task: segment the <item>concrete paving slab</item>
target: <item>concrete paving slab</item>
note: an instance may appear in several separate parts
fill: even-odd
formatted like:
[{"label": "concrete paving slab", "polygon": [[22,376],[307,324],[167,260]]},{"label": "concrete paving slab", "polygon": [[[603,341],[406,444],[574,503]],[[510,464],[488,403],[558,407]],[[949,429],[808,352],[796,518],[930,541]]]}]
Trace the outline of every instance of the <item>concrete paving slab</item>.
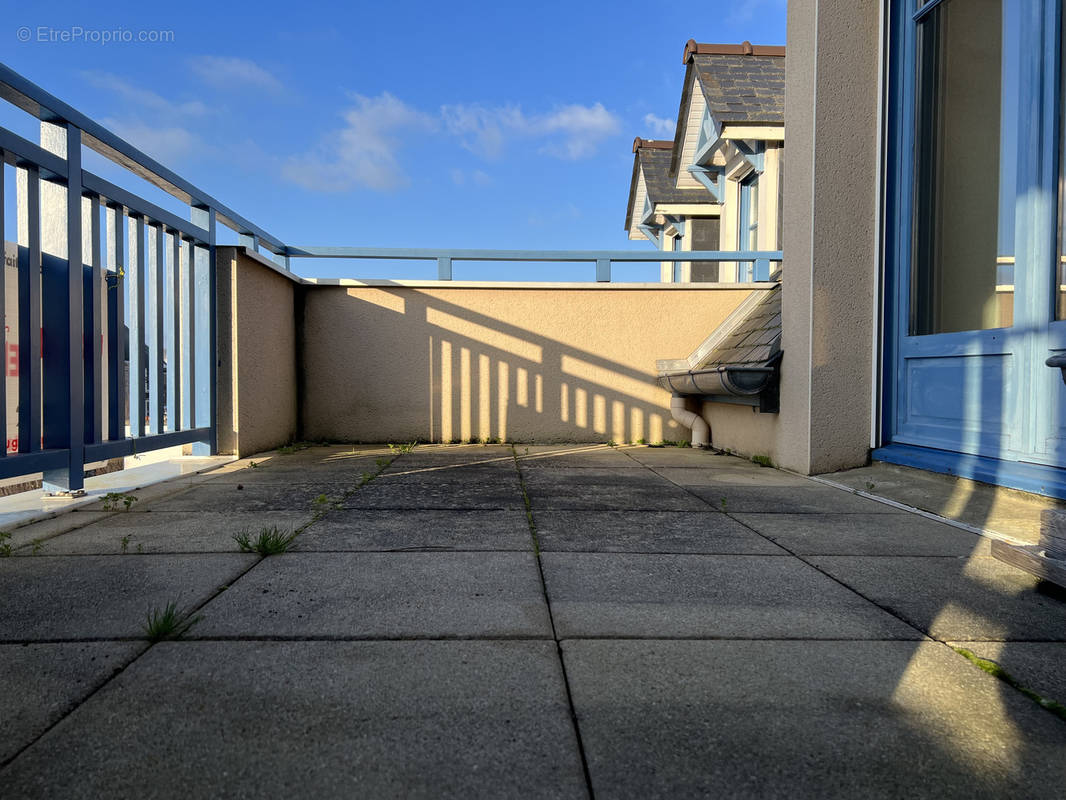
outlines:
[{"label": "concrete paving slab", "polygon": [[764,556],[648,555],[545,552],[540,556],[558,637],[696,637],[848,639],[920,639],[918,632],[793,557]]},{"label": "concrete paving slab", "polygon": [[256,484],[283,485],[306,483],[312,478],[323,482],[356,485],[360,482],[364,473],[377,474],[386,464],[378,464],[378,461],[389,462],[389,457],[359,457],[329,464],[318,463],[312,464],[301,464],[285,462],[276,466],[248,467],[205,476],[203,482],[234,484],[239,483],[250,485]]},{"label": "concrete paving slab", "polygon": [[523,471],[523,480],[534,511],[547,510],[641,510],[666,511],[711,511],[708,505],[687,491],[645,469],[633,470],[555,468],[549,469]]},{"label": "concrete paving slab", "polygon": [[1034,576],[989,557],[955,558],[813,556],[811,562],[880,605],[886,607],[936,638],[946,640],[1066,640],[1066,592],[1043,588]]},{"label": "concrete paving slab", "polygon": [[729,512],[792,513],[835,513],[896,514],[907,513],[882,503],[857,496],[847,491],[808,482],[807,485],[790,487],[770,486],[719,485],[704,487],[692,486],[691,491],[716,507]]},{"label": "concrete paving slab", "polygon": [[414,465],[397,461],[387,470],[374,480],[384,483],[419,484],[438,482],[458,483],[463,482],[479,485],[518,485],[518,473],[512,461],[501,465],[470,464]]},{"label": "concrete paving slab", "polygon": [[540,549],[545,551],[703,553],[714,553],[784,555],[785,551],[725,515],[705,512],[646,511],[639,514],[621,511],[540,511],[534,517]]},{"label": "concrete paving slab", "polygon": [[1060,642],[948,642],[953,646],[965,648],[981,658],[996,662],[1024,686],[1034,691],[1043,697],[1057,702],[1066,707],[1066,671],[1062,667],[1066,662],[1066,643]]},{"label": "concrete paving slab", "polygon": [[532,550],[532,539],[524,510],[446,510],[418,511],[344,510],[334,511],[301,534],[296,543],[298,551],[365,551],[508,550],[527,551]]},{"label": "concrete paving slab", "polygon": [[182,607],[197,605],[234,580],[257,559],[254,555],[216,554],[97,556],[46,556],[0,559],[0,641],[19,641],[142,637],[146,614],[153,608],[161,609],[170,601]]},{"label": "concrete paving slab", "polygon": [[356,638],[543,637],[552,633],[533,553],[303,553],[295,552],[268,558],[204,608],[204,618],[189,636],[351,637]]},{"label": "concrete paving slab", "polygon": [[515,444],[515,451],[522,469],[561,467],[568,468],[600,467],[633,468],[640,466],[618,449],[604,445],[529,445]]},{"label": "concrete paving slab", "polygon": [[802,554],[947,556],[988,555],[990,551],[990,540],[952,526],[911,514],[738,514],[735,518],[793,551]]},{"label": "concrete paving slab", "polygon": [[404,510],[463,509],[524,509],[525,505],[517,475],[513,473],[505,480],[477,483],[461,478],[436,478],[388,480],[383,476],[363,487],[344,501],[343,507],[349,509],[367,509],[371,508]]},{"label": "concrete paving slab", "polygon": [[5,690],[0,692],[0,717],[3,721],[3,734],[0,738],[0,763],[5,762],[33,741],[116,672],[123,668],[147,647],[147,643],[127,642],[79,642],[75,643],[8,644],[0,645],[0,672]]},{"label": "concrete paving slab", "polygon": [[239,552],[233,535],[243,532],[257,534],[262,528],[275,526],[284,531],[293,530],[311,520],[310,512],[269,511],[264,513],[246,512],[176,512],[158,511],[149,513],[118,513],[104,520],[43,543],[39,553],[48,555],[91,554],[124,554],[202,552]]},{"label": "concrete paving slab", "polygon": [[778,470],[751,465],[751,467],[739,467],[698,468],[684,467],[655,468],[656,473],[662,477],[681,486],[692,487],[734,486],[745,487],[810,487],[813,483],[807,478]]},{"label": "concrete paving slab", "polygon": [[[331,500],[339,500],[345,493],[355,488],[348,482],[333,483],[323,481],[310,483],[278,485],[208,484],[193,487],[169,497],[134,506],[131,511],[141,513],[150,511],[183,512],[232,512],[259,513],[273,511],[310,511],[316,498],[324,494]],[[306,480],[313,480],[314,474],[307,476]]]},{"label": "concrete paving slab", "polygon": [[580,485],[579,486],[527,487],[533,509],[538,510],[613,510],[618,509],[632,511],[697,511],[714,512],[703,501],[676,487],[664,490],[656,487],[643,487]]},{"label": "concrete paving slab", "polygon": [[176,797],[353,798],[586,797],[585,786],[561,673],[553,642],[176,642],[156,646],[18,759],[0,777],[9,796],[110,797]]},{"label": "concrete paving slab", "polygon": [[599,486],[654,487],[666,490],[677,489],[674,484],[646,468],[619,468],[599,466],[589,466],[584,468],[556,467],[548,469],[523,469],[523,479],[527,487],[552,488],[559,486]]},{"label": "concrete paving slab", "polygon": [[1007,797],[1059,798],[1066,783],[1066,724],[939,644],[910,642],[564,641],[563,651],[595,797],[607,798],[727,797],[732,798],[944,798]]},{"label": "concrete paving slab", "polygon": [[35,543],[42,543],[48,540],[96,521],[109,517],[112,512],[74,510],[49,519],[41,520],[10,531],[11,535],[9,542],[13,549],[24,547],[32,549]]},{"label": "concrete paving slab", "polygon": [[962,522],[980,529],[991,531],[1025,542],[1037,543],[1043,511],[1055,509],[1066,509],[1065,501],[917,469],[886,463],[876,462],[870,466],[821,476],[825,479]]},{"label": "concrete paving slab", "polygon": [[403,467],[422,466],[473,465],[509,467],[513,468],[514,458],[513,451],[509,445],[420,445],[413,450],[401,455],[399,465]]},{"label": "concrete paving slab", "polygon": [[697,467],[701,468],[732,467],[745,464],[752,464],[749,460],[708,450],[693,448],[638,446],[626,446],[618,448],[620,452],[642,464],[654,467]]}]

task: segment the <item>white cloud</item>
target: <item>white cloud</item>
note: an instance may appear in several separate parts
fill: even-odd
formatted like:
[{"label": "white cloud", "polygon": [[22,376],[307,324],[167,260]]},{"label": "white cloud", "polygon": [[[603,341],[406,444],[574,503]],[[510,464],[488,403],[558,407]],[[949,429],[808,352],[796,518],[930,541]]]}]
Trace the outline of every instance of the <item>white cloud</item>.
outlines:
[{"label": "white cloud", "polygon": [[198,100],[179,102],[170,100],[150,90],[137,87],[115,74],[101,71],[82,71],[83,78],[95,87],[108,91],[136,107],[139,113],[146,110],[171,118],[203,116],[208,110],[206,105]]},{"label": "white cloud", "polygon": [[220,56],[199,56],[190,61],[191,70],[204,82],[217,88],[226,89],[235,89],[249,87],[256,88],[272,92],[279,92],[283,90],[283,85],[276,77],[253,61],[245,58]]},{"label": "white cloud", "polygon": [[470,172],[469,175],[462,170],[454,167],[450,172],[453,183],[459,186],[463,186],[468,182],[482,187],[491,185],[493,181],[490,175],[480,169],[476,169]]},{"label": "white cloud", "polygon": [[403,133],[410,131],[433,131],[437,123],[433,117],[415,109],[388,93],[373,98],[355,94],[356,105],[344,113],[345,127],[330,134],[311,152],[290,158],[283,167],[283,176],[292,182],[310,189],[331,192],[347,191],[356,186],[380,190],[393,190],[405,185],[410,181],[398,162],[397,151],[403,146]]},{"label": "white cloud", "polygon": [[618,118],[598,102],[590,106],[573,104],[560,107],[550,112],[536,115],[526,115],[519,106],[512,105],[493,108],[476,105],[454,105],[441,107],[441,115],[447,130],[460,138],[464,147],[478,155],[492,159],[500,156],[509,138],[543,139],[539,152],[567,159],[577,159],[593,155],[602,140],[618,132],[620,125]]},{"label": "white cloud", "polygon": [[672,138],[676,130],[676,126],[675,121],[667,118],[661,118],[651,113],[647,113],[643,119],[645,126],[650,129],[653,135]]},{"label": "white cloud", "polygon": [[202,125],[202,118],[209,114],[209,108],[198,100],[185,101],[169,99],[153,91],[135,85],[115,74],[103,71],[82,71],[82,76],[90,85],[108,92],[116,106],[111,116],[103,119],[103,124],[119,136],[162,163],[170,166],[191,156],[204,153],[209,148],[200,136],[189,128],[193,120]]},{"label": "white cloud", "polygon": [[110,118],[104,118],[103,124],[119,136],[126,140],[145,153],[165,165],[180,161],[202,150],[202,142],[196,135],[183,128],[176,126],[154,126],[135,121]]}]

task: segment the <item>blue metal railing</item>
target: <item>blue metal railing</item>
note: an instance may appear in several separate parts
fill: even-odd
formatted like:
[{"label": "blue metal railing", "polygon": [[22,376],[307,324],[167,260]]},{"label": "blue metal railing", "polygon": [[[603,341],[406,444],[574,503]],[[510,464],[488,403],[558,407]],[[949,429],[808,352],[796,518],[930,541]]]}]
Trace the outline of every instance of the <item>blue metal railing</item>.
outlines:
[{"label": "blue metal railing", "polygon": [[[42,472],[46,489],[76,493],[84,488],[84,464],[192,442],[200,452],[216,452],[215,221],[219,220],[278,249],[282,244],[87,117],[0,64],[0,97],[41,120],[42,147],[0,127],[0,158],[16,170],[18,216],[17,281],[18,381],[17,450],[0,452],[0,479]],[[83,144],[190,205],[188,221],[82,168]],[[8,418],[6,380],[0,381],[0,411],[5,429]],[[0,212],[0,242],[9,239]],[[0,282],[0,309],[3,305],[6,276]],[[3,184],[0,180],[0,210],[4,207]]]},{"label": "blue metal railing", "polygon": [[714,262],[738,264],[738,282],[769,281],[775,272],[771,265],[781,265],[783,251],[601,251],[581,250],[547,251],[469,249],[414,249],[392,248],[326,247],[286,247],[285,258],[326,258],[437,261],[439,280],[453,280],[453,263],[457,261],[594,263],[596,282],[611,282],[611,264],[618,262]]},{"label": "blue metal railing", "polygon": [[[18,376],[17,451],[0,453],[0,479],[43,471],[46,489],[82,491],[86,463],[192,442],[199,452],[217,453],[217,393],[216,230],[219,223],[235,231],[242,246],[270,253],[281,268],[290,269],[291,258],[332,258],[436,261],[439,280],[451,280],[454,261],[582,262],[595,264],[595,281],[610,282],[613,262],[735,262],[739,281],[769,281],[782,256],[780,251],[691,251],[687,252],[452,250],[328,247],[290,247],[62,101],[0,63],[0,98],[41,120],[42,147],[0,126],[0,160],[16,168],[18,216],[17,283]],[[188,221],[82,168],[83,145],[188,205]],[[8,424],[6,379],[0,381],[0,424]],[[4,223],[4,181],[0,179],[0,242],[6,242]],[[0,309],[4,309],[6,276],[0,283]],[[0,350],[7,352],[6,332]]]}]

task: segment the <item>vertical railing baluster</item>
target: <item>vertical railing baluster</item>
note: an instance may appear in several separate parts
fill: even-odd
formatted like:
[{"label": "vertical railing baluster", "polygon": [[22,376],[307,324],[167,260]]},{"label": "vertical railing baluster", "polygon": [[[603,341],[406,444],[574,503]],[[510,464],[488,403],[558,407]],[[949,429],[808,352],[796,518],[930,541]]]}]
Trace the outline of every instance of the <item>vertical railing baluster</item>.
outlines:
[{"label": "vertical railing baluster", "polygon": [[107,209],[108,248],[107,299],[108,327],[108,440],[125,439],[125,407],[129,393],[125,385],[126,353],[126,331],[124,307],[125,281],[125,249],[124,210],[121,206],[109,205]]},{"label": "vertical railing baluster", "polygon": [[438,280],[447,281],[451,281],[453,276],[452,265],[452,259],[449,257],[438,257]]},{"label": "vertical railing baluster", "polygon": [[85,425],[85,443],[95,443],[102,440],[103,375],[102,370],[103,354],[102,350],[103,322],[101,310],[101,288],[102,274],[101,251],[100,197],[94,194],[89,200],[89,240],[91,268],[86,274],[85,309],[85,375],[86,399],[84,415]]},{"label": "vertical railing baluster", "polygon": [[84,273],[82,246],[82,181],[81,158],[82,138],[80,128],[68,123],[66,127],[67,195],[67,252],[69,333],[68,356],[69,457],[68,464],[69,475],[66,489],[71,492],[83,491],[84,483],[85,405],[86,405],[84,347],[85,324],[83,299]]},{"label": "vertical railing baluster", "polygon": [[167,274],[168,284],[168,292],[166,309],[169,316],[166,339],[166,352],[167,374],[166,380],[167,414],[166,430],[173,431],[181,430],[181,395],[182,367],[180,355],[180,321],[181,289],[180,284],[181,268],[181,237],[177,231],[172,231],[169,266]]},{"label": "vertical railing baluster", "polygon": [[183,368],[183,394],[182,403],[184,427],[188,429],[196,428],[196,346],[197,342],[196,331],[197,320],[196,311],[196,274],[195,263],[197,247],[190,241],[185,244],[187,255],[183,269],[182,306],[183,338],[182,357],[184,361]]},{"label": "vertical railing baluster", "polygon": [[203,369],[197,368],[196,427],[209,427],[208,442],[194,445],[193,452],[199,455],[213,455],[217,453],[217,382],[218,376],[216,274],[216,211],[212,208],[193,206],[191,210],[191,218],[194,223],[208,231],[208,241],[205,248],[198,248],[197,299],[203,299],[205,307],[201,305],[202,313],[198,309],[196,317],[205,324],[207,340],[199,348],[206,361]]},{"label": "vertical railing baluster", "polygon": [[18,423],[20,453],[37,452],[41,446],[41,389],[40,378],[41,356],[41,305],[40,301],[41,281],[40,181],[38,168],[34,166],[18,167],[19,196],[18,223],[19,319],[19,400]]},{"label": "vertical railing baluster", "polygon": [[209,382],[209,414],[207,422],[210,430],[208,447],[210,456],[218,453],[217,438],[217,398],[218,376],[218,321],[217,298],[216,229],[216,212],[212,207],[208,212],[207,226],[209,237],[209,243],[207,264],[208,272],[208,347],[210,366],[207,378]]},{"label": "vertical railing baluster", "polygon": [[145,220],[143,216],[130,217],[129,263],[127,269],[127,284],[129,288],[129,416],[130,437],[144,436],[146,411],[144,360],[145,338],[144,322],[145,318]]},{"label": "vertical railing baluster", "polygon": [[596,260],[596,282],[611,282],[611,264],[610,259],[600,258]]},{"label": "vertical railing baluster", "polygon": [[148,407],[149,433],[158,434],[163,433],[164,383],[163,335],[164,331],[164,241],[163,227],[159,224],[154,223],[149,226],[146,327],[148,338],[149,403]]}]

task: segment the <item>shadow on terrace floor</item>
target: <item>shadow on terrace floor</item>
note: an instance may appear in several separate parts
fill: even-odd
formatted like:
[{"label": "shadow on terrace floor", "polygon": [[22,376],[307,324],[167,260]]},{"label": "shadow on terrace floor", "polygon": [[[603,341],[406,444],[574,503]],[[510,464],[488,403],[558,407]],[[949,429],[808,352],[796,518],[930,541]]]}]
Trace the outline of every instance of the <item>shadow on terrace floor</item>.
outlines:
[{"label": "shadow on terrace floor", "polygon": [[[338,796],[769,797],[1058,797],[1066,775],[1066,722],[966,661],[943,642],[1027,645],[1053,678],[1066,649],[1066,604],[987,555],[987,541],[965,531],[742,459],[680,448],[580,446],[423,446],[406,453],[348,445],[268,455],[192,478],[119,512],[0,561],[0,665],[8,688],[0,702],[8,733],[0,753],[0,781],[11,796],[248,794]],[[146,610],[175,599],[200,617],[183,639],[150,645],[141,628]],[[232,533],[263,526],[300,530],[291,552],[267,557],[237,552]]]}]

